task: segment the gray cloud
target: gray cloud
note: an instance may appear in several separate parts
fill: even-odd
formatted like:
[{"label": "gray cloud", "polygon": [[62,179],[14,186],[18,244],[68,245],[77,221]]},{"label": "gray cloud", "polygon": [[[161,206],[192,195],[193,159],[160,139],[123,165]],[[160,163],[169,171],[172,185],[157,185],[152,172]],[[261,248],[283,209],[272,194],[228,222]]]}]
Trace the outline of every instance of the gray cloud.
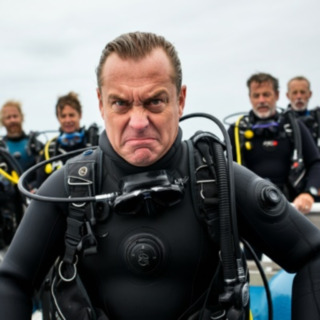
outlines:
[{"label": "gray cloud", "polygon": [[89,2],[70,0],[47,2],[36,0],[2,0],[0,6],[0,105],[6,100],[13,98],[21,100],[26,111],[26,128],[35,130],[54,129],[57,125],[53,109],[57,96],[72,90],[78,92],[84,106],[84,125],[96,121],[101,123],[95,93],[95,69],[102,49],[107,42],[122,33],[136,30],[156,32],[163,35],[176,45],[182,61],[184,73],[184,81],[188,87],[188,92],[186,112],[201,111],[212,113],[221,119],[230,113],[250,109],[245,81],[253,73],[259,71],[270,72],[279,78],[281,89],[279,105],[284,107],[287,102],[285,95],[286,84],[289,78],[299,74],[304,75],[310,79],[314,92],[310,106],[320,104],[320,75],[317,69],[318,61],[320,30],[318,26],[318,14],[320,10],[319,0],[271,0],[265,3],[250,0],[221,2],[209,0],[188,1],[108,0],[93,0]]}]

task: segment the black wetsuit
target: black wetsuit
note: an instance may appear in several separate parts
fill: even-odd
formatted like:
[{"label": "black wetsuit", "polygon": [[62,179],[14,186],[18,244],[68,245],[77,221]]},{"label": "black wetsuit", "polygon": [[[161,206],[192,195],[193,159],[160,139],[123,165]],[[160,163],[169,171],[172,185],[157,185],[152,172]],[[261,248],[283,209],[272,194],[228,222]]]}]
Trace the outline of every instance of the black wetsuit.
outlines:
[{"label": "black wetsuit", "polygon": [[5,173],[7,173],[9,177],[13,178],[12,172],[14,172],[19,176],[22,172],[21,168],[17,160],[11,155],[7,149],[6,145],[0,145],[0,168],[4,173],[0,172],[0,249],[7,247],[10,243],[19,224],[23,214],[24,210],[24,205],[25,201],[19,191],[16,183],[6,177]]},{"label": "black wetsuit", "polygon": [[[278,123],[278,127],[274,127],[261,129],[252,130],[254,136],[244,140],[250,144],[247,148],[243,145],[243,141],[240,141],[241,145],[241,150],[242,164],[258,175],[275,183],[285,194],[289,201],[293,201],[298,194],[289,183],[288,179],[292,163],[293,147],[293,139],[285,131],[284,126],[288,123],[279,119],[278,113],[273,117],[262,120],[266,121],[274,121]],[[301,192],[309,192],[310,187],[320,188],[320,154],[310,134],[305,126],[299,120],[298,122],[301,134],[302,153],[304,164],[307,170],[304,187]],[[235,126],[231,125],[228,130],[233,149],[233,153],[234,159],[236,159]],[[252,126],[262,121],[258,118],[250,111],[249,115],[250,125],[247,129],[251,130]]]},{"label": "black wetsuit", "polygon": [[[123,215],[115,214],[106,207],[101,215],[96,231],[98,242],[98,254],[81,258],[78,265],[80,274],[94,306],[101,308],[113,319],[176,319],[195,301],[208,285],[214,272],[218,251],[212,249],[212,244],[201,222],[196,215],[191,201],[189,179],[182,202],[153,216],[139,215]],[[235,164],[235,172],[240,231],[251,241],[256,241],[257,246],[290,272],[300,271],[297,277],[298,283],[294,285],[294,302],[293,319],[320,319],[320,290],[312,286],[311,282],[320,282],[320,231],[307,219],[296,211],[282,196],[276,211],[272,206],[265,209],[257,193],[261,188],[270,184],[256,176],[248,170]],[[0,319],[13,320],[22,320],[29,319],[32,306],[31,299],[34,287],[40,284],[57,256],[63,252],[66,222],[67,206],[57,204],[32,201],[0,268]],[[114,152],[104,132],[100,139],[100,145],[105,155],[102,194],[117,191],[120,178],[130,174],[161,169],[174,170],[181,178],[188,175],[189,156],[185,141],[181,143],[181,131],[173,146],[165,156],[153,165],[143,168],[130,165]],[[134,267],[127,259],[126,251],[133,237],[139,238],[141,234],[156,238],[162,249],[162,258],[154,272],[146,273]],[[39,189],[40,194],[58,197],[66,197],[64,183],[64,168],[55,172]]]},{"label": "black wetsuit", "polygon": [[[320,107],[314,107],[316,108],[310,110],[306,109],[302,111],[295,111],[294,109],[294,113],[297,117],[297,118],[301,120],[309,130],[314,139],[315,142],[319,149],[320,151],[320,127],[319,129],[320,123]],[[288,109],[293,110],[290,104],[289,103],[288,108]]]}]

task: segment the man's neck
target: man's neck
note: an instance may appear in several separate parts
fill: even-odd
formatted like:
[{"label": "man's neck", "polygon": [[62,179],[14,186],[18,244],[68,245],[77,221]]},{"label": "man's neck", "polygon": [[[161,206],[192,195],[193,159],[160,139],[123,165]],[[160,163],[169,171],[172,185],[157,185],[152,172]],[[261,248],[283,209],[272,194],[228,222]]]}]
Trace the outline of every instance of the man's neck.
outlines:
[{"label": "man's neck", "polygon": [[7,132],[6,137],[9,139],[18,139],[24,136],[25,135],[23,131],[19,131],[21,132],[17,132],[11,133]]}]

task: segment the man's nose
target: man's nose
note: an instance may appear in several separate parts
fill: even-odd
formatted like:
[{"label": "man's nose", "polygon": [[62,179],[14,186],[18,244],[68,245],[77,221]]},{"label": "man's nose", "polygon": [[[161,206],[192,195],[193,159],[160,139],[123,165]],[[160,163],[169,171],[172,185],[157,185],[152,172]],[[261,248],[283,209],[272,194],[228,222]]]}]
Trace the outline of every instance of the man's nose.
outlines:
[{"label": "man's nose", "polygon": [[261,94],[258,98],[258,102],[260,103],[264,103],[266,100],[264,96],[262,95]]},{"label": "man's nose", "polygon": [[131,111],[129,125],[133,128],[137,130],[141,130],[147,127],[149,123],[148,115],[144,108],[140,106],[134,106]]}]

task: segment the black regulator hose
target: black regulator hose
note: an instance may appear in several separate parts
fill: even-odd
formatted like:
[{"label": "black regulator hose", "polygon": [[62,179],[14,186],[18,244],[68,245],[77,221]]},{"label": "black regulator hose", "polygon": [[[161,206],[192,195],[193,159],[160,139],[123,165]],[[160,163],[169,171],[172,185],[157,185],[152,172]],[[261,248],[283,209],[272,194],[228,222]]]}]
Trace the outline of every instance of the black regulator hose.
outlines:
[{"label": "black regulator hose", "polygon": [[229,126],[234,125],[234,120],[233,122],[229,122],[229,119],[234,117],[237,116],[242,116],[247,114],[249,113],[245,111],[243,112],[238,112],[230,114],[223,118],[223,120],[222,120],[224,124]]},{"label": "black regulator hose", "polygon": [[234,238],[229,235],[233,234],[232,227],[230,212],[230,199],[228,187],[229,182],[225,159],[223,155],[223,149],[221,145],[215,142],[213,145],[214,150],[213,154],[214,158],[217,168],[216,172],[218,184],[219,204],[220,233],[221,256],[223,263],[224,270],[224,274],[226,281],[230,283],[234,282],[237,278],[236,270],[237,270],[235,262],[233,255],[228,253],[232,253],[234,248],[233,239]]},{"label": "black regulator hose", "polygon": [[300,130],[297,123],[295,115],[294,115],[292,110],[287,110],[289,111],[286,111],[290,124],[291,125],[294,138],[293,138],[295,146],[294,146],[296,151],[296,155],[293,155],[297,157],[297,158],[293,160],[297,161],[302,161],[302,146]]},{"label": "black regulator hose", "polygon": [[[227,250],[228,259],[226,257],[227,269],[235,264],[230,262],[234,258],[233,254],[235,253],[237,264],[239,264],[238,269],[241,279],[243,276],[243,268],[241,268],[241,264],[242,258],[239,238],[237,224],[236,205],[235,196],[233,161],[232,154],[232,149],[230,139],[228,134],[225,128],[221,122],[215,117],[209,114],[205,113],[194,113],[185,115],[180,118],[180,122],[193,117],[199,117],[206,118],[214,122],[219,128],[223,136],[225,143],[227,159],[227,164],[226,169],[225,176],[221,177],[222,181],[229,181],[227,192],[223,192],[222,196],[225,200],[222,199],[219,201],[228,202],[227,206],[228,210],[226,210],[226,207],[220,206],[221,210],[225,210],[222,214],[222,226],[220,222],[221,229],[224,234],[219,237],[227,237],[222,241],[226,241],[229,248],[230,242],[231,241],[233,247],[231,251]],[[222,160],[224,162],[223,165],[225,167],[225,158],[219,159],[218,163],[222,164]],[[234,271],[228,270],[227,275],[232,277]],[[225,215],[229,215],[227,219]],[[228,194],[228,197],[225,195]]]},{"label": "black regulator hose", "polygon": [[3,157],[5,161],[12,169],[16,171],[16,173],[20,176],[22,173],[22,169],[17,159],[12,155],[11,155],[9,151],[3,147],[0,147],[0,153],[2,157]]},{"label": "black regulator hose", "polygon": [[18,187],[22,194],[31,199],[39,201],[48,202],[70,203],[81,202],[96,202],[100,201],[105,202],[112,200],[115,196],[115,193],[106,194],[93,196],[89,197],[85,197],[63,198],[47,196],[29,192],[26,187],[25,182],[26,178],[32,173],[38,169],[45,166],[45,165],[54,161],[59,160],[80,154],[81,153],[89,150],[93,150],[99,148],[96,146],[94,147],[88,147],[69,152],[64,154],[58,155],[47,160],[42,161],[25,171],[21,176],[18,183]]}]

